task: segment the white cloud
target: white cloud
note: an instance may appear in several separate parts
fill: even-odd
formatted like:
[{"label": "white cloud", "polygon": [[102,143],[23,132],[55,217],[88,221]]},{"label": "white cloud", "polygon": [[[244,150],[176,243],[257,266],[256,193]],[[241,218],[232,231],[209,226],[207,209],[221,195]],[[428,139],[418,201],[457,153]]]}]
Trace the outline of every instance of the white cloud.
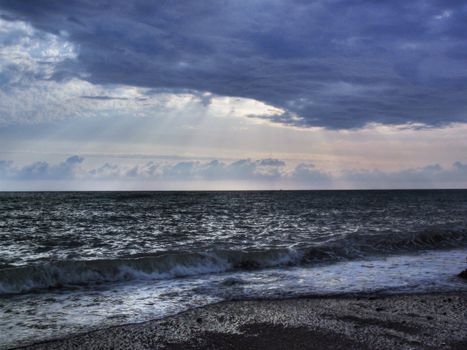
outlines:
[{"label": "white cloud", "polygon": [[49,122],[70,118],[99,117],[106,116],[116,118],[123,116],[140,117],[156,117],[168,114],[193,116],[200,115],[237,117],[266,116],[279,115],[284,111],[252,99],[215,96],[207,92],[158,90],[121,85],[103,85],[93,84],[75,74],[71,77],[67,77],[67,65],[72,65],[78,56],[79,49],[69,42],[66,35],[54,35],[36,30],[29,24],[19,21],[7,21],[0,19],[0,125]]},{"label": "white cloud", "polygon": [[171,188],[198,189],[195,184],[199,183],[226,184],[234,185],[262,183],[262,188],[332,189],[337,188],[454,188],[467,187],[467,163],[456,162],[450,167],[444,168],[437,164],[391,172],[386,172],[379,170],[347,170],[333,174],[326,172],[309,163],[302,163],[292,166],[281,160],[275,159],[261,159],[257,160],[245,159],[227,162],[217,160],[205,161],[192,160],[182,161],[149,161],[137,164],[128,164],[106,163],[99,165],[88,164],[81,156],[71,156],[61,162],[54,164],[44,161],[18,166],[10,161],[0,161],[0,188],[7,189],[7,185],[13,182],[20,183],[41,182],[40,189],[47,182],[60,180],[65,182],[63,189],[74,189],[78,180],[81,184],[79,189],[85,189],[90,182],[98,183],[104,188],[117,183],[120,189],[127,189],[129,184],[139,183],[138,189],[156,190],[166,188],[166,184],[179,184]]},{"label": "white cloud", "polygon": [[23,181],[38,180],[48,180],[67,179],[71,179],[81,172],[80,165],[84,159],[78,156],[72,156],[58,164],[51,164],[45,161],[40,161],[21,167],[15,167],[13,162],[9,161],[0,161],[0,177],[4,180],[10,180],[10,179]]},{"label": "white cloud", "polygon": [[6,21],[0,18],[0,89],[8,89],[20,85],[24,86],[34,81],[51,79],[57,72],[57,68],[63,61],[76,59],[77,55],[76,48],[63,37],[47,33],[39,32],[26,23],[19,21]]}]

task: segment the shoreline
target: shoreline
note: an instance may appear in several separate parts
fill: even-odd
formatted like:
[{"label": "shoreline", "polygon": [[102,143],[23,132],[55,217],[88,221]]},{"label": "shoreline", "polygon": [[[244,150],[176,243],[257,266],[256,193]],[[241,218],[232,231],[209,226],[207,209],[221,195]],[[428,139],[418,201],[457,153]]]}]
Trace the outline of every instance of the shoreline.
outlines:
[{"label": "shoreline", "polygon": [[368,293],[332,295],[312,295],[295,298],[242,300],[223,301],[192,309],[160,319],[105,328],[22,346],[14,349],[126,349],[236,349],[242,347],[249,349],[284,349],[395,349],[463,349],[467,347],[467,292],[434,292],[417,294],[398,294]]}]

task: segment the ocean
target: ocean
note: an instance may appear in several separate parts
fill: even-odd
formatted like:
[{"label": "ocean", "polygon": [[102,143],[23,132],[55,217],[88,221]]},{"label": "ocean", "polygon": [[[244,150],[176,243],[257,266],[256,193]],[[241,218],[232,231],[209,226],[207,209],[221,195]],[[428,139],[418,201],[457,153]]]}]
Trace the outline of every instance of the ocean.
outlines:
[{"label": "ocean", "polygon": [[356,293],[408,293],[440,291],[467,291],[467,284],[455,276],[467,266],[467,190],[392,190],[388,191],[276,191],[254,192],[86,192],[0,193],[0,348],[7,348],[94,329],[164,317],[192,308],[230,299],[285,298],[302,296]]}]

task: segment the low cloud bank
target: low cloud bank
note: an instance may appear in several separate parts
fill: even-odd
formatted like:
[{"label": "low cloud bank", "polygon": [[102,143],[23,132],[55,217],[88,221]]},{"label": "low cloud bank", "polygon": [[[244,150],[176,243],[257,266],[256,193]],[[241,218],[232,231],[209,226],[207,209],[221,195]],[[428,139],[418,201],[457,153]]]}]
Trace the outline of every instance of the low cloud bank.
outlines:
[{"label": "low cloud bank", "polygon": [[218,160],[204,161],[195,160],[174,162],[164,161],[150,161],[135,165],[126,165],[111,163],[96,165],[87,164],[86,159],[75,154],[61,162],[54,164],[44,161],[19,166],[12,161],[0,160],[0,186],[4,191],[10,183],[44,183],[55,181],[72,184],[92,182],[96,183],[128,182],[144,184],[144,188],[157,190],[162,183],[172,183],[189,184],[193,182],[215,183],[220,182],[262,184],[261,188],[275,188],[282,185],[286,188],[317,188],[426,188],[467,187],[467,163],[455,162],[449,167],[443,167],[438,164],[392,172],[377,170],[344,170],[338,173],[331,173],[318,168],[313,163],[301,163],[291,166],[281,159],[244,159],[228,162]]}]

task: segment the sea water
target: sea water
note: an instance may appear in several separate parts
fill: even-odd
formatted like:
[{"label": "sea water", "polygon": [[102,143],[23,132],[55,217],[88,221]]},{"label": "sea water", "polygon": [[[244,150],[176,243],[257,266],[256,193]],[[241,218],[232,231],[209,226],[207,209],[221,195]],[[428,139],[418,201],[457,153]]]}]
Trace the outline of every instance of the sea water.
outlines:
[{"label": "sea water", "polygon": [[146,192],[0,193],[0,347],[5,348],[115,325],[160,318],[195,307],[229,299],[273,298],[350,293],[400,293],[467,290],[467,284],[455,276],[467,266],[467,190],[437,190],[433,191],[285,191],[263,192]]}]

